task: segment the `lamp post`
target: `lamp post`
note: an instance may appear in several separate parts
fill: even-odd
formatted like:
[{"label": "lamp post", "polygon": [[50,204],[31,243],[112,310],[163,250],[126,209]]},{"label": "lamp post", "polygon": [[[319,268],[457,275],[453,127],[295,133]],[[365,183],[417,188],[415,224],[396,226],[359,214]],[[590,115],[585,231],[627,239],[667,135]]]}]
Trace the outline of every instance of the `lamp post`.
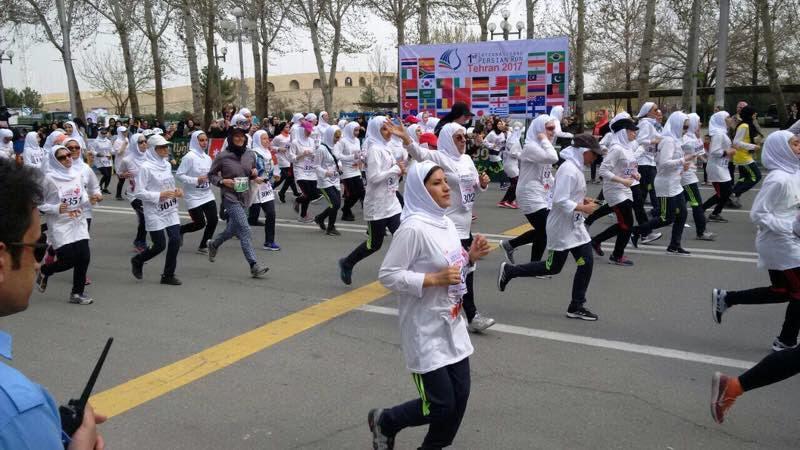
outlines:
[{"label": "lamp post", "polygon": [[245,12],[242,8],[238,6],[232,9],[232,13],[236,20],[235,22],[226,21],[221,24],[221,28],[230,35],[235,35],[238,45],[239,54],[240,76],[239,97],[240,107],[244,107],[246,102],[247,90],[245,83],[244,72],[242,35],[250,30],[253,25],[251,21],[244,18]]},{"label": "lamp post", "polygon": [[[218,63],[221,59],[224,63],[226,61],[227,47],[222,47],[221,52],[220,50],[221,55],[217,55],[217,42],[215,39],[214,44],[214,51],[215,65],[215,72],[213,76],[216,81],[217,87],[218,100],[220,104],[220,110],[222,105],[221,84],[221,79],[219,76]],[[212,75],[211,73],[208,73],[209,80]]]},{"label": "lamp post", "polygon": [[10,50],[4,51],[0,49],[0,106],[6,106],[3,83],[2,78],[2,62],[7,61],[11,64],[13,64],[13,60],[14,52]]},{"label": "lamp post", "polygon": [[517,31],[515,32],[511,31],[511,25],[508,20],[510,16],[509,10],[505,9],[501,12],[503,19],[499,25],[501,31],[494,32],[498,25],[492,22],[487,25],[490,33],[490,39],[494,39],[495,36],[502,36],[504,40],[509,40],[509,35],[515,35],[517,39],[521,39],[521,33],[525,26],[522,21],[518,21],[516,25]]}]

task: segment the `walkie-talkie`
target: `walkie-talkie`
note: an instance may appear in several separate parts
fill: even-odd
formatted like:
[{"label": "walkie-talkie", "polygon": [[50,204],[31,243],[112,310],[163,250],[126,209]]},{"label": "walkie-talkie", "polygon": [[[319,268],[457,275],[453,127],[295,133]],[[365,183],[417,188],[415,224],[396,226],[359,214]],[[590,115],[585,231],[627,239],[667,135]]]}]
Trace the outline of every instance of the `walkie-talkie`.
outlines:
[{"label": "walkie-talkie", "polygon": [[59,411],[63,430],[68,436],[72,436],[82,423],[85,408],[99,374],[113,341],[113,337],[109,338],[95,367],[84,389],[80,399],[70,399],[66,406],[60,406]]}]

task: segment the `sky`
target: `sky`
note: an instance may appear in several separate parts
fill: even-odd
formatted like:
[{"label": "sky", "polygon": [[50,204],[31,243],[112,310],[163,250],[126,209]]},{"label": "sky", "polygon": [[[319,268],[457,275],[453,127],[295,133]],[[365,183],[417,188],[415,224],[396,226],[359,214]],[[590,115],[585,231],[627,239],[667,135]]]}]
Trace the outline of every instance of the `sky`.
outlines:
[{"label": "sky", "polygon": [[[21,89],[28,86],[42,93],[58,93],[67,91],[66,77],[60,55],[52,45],[46,42],[36,44],[35,39],[19,38],[2,50],[14,50],[13,64],[4,61],[1,66],[3,83],[6,88]],[[109,26],[102,26],[94,37],[73,48],[74,53],[75,69],[79,73],[82,65],[94,63],[99,55],[118,49],[118,39]],[[290,53],[280,57],[275,57],[270,67],[270,74],[284,74],[316,72],[317,70],[310,40],[306,35],[291,45],[298,45],[306,51]],[[366,30],[375,37],[372,41],[384,48],[392,66],[396,63],[395,36],[394,26],[374,16],[366,20]],[[369,71],[367,55],[344,55],[339,57],[339,71]],[[227,76],[238,77],[239,73],[238,45],[233,42],[226,44],[228,50],[226,61],[220,63]],[[183,57],[177,67],[183,67],[183,73],[176,74],[164,82],[165,87],[188,85],[189,79],[187,66]],[[513,11],[510,21],[515,24],[518,20],[525,21],[524,0],[513,0],[511,9]],[[252,77],[253,71],[252,51],[246,42],[243,47],[245,77]],[[82,90],[95,90],[84,81],[79,77],[79,85]],[[183,54],[181,48],[176,54]],[[205,65],[204,61],[199,63],[201,67]],[[499,13],[495,21],[500,21]],[[198,47],[198,53],[203,51]]]}]

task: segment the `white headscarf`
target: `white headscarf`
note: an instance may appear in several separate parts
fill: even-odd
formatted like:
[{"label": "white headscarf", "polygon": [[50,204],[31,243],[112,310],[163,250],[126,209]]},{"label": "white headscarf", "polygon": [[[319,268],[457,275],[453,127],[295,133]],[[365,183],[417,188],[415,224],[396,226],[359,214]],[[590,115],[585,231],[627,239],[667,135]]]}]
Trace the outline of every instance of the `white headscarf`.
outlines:
[{"label": "white headscarf", "polygon": [[765,140],[761,156],[762,163],[768,170],[780,170],[792,174],[796,174],[800,169],[800,160],[791,149],[789,145],[789,140],[795,136],[792,132],[782,130],[771,133]]},{"label": "white headscarf", "polygon": [[34,131],[27,133],[25,140],[23,153],[30,149],[37,151],[41,150],[38,139],[38,133]]},{"label": "white headscarf", "polygon": [[511,128],[509,135],[508,140],[512,145],[514,144],[519,145],[521,137],[522,129],[521,124],[515,123]]},{"label": "white headscarf", "polygon": [[250,110],[246,108],[241,108],[238,113],[238,114],[247,119],[247,115],[248,116],[252,117],[252,114]]},{"label": "white headscarf", "polygon": [[318,125],[329,126],[331,125],[328,121],[328,114],[326,111],[322,111],[319,117],[319,121]]},{"label": "white headscarf", "polygon": [[324,132],[322,139],[322,143],[326,145],[329,149],[333,150],[334,145],[334,136],[335,132],[339,130],[339,127],[335,125],[329,126]]},{"label": "white headscarf", "polygon": [[720,111],[713,114],[709,121],[709,135],[713,136],[722,135],[727,135],[727,128],[726,119],[730,116],[728,112],[724,111]]},{"label": "white headscarf", "polygon": [[[623,129],[615,132],[612,130],[614,138],[612,143],[618,144],[628,149],[632,149],[636,146],[635,141],[629,141],[627,133],[627,129]],[[623,111],[614,116],[614,118],[609,122],[609,126],[613,126],[613,124],[620,120],[626,119],[630,119],[632,120],[630,115],[627,112]]]},{"label": "white headscarf", "polygon": [[433,168],[438,166],[430,160],[419,162],[409,167],[405,184],[404,197],[404,205],[401,216],[401,221],[405,221],[411,218],[416,218],[436,227],[443,228],[447,228],[448,224],[448,220],[445,215],[446,209],[439,206],[433,199],[425,186],[424,179]]},{"label": "white headscarf", "polygon": [[435,117],[429,117],[425,123],[425,127],[428,132],[434,132],[435,129],[440,120],[441,119],[439,119]]},{"label": "white headscarf", "polygon": [[10,129],[2,128],[4,129],[0,129],[0,140],[2,140],[4,138],[13,138],[13,133]]},{"label": "white headscarf", "polygon": [[118,138],[125,138],[128,130],[127,127],[122,126],[118,126],[120,127],[117,127],[116,132]]},{"label": "white headscarf", "polygon": [[69,158],[69,151],[62,145],[54,145],[48,153],[48,170],[47,174],[54,179],[60,181],[70,181],[81,175],[76,169],[74,165],[67,169],[56,157],[56,153],[61,149],[66,150]]},{"label": "white headscarf", "polygon": [[143,137],[143,135],[139,133],[134,133],[131,137],[128,144],[128,150],[125,158],[133,162],[137,166],[139,166],[145,162],[147,158],[147,152],[141,152],[138,147],[138,141],[140,137]]},{"label": "white headscarf", "polygon": [[380,131],[384,124],[389,119],[385,116],[373,116],[369,121],[367,127],[366,137],[364,145],[365,150],[377,145],[384,147],[389,143],[381,134]]},{"label": "white headscarf", "polygon": [[313,123],[313,122],[317,120],[317,116],[313,113],[309,113],[304,117],[306,121],[309,121]]},{"label": "white headscarf", "polygon": [[355,132],[360,126],[358,122],[353,121],[353,122],[348,123],[345,127],[343,132],[342,139],[347,142],[352,144],[359,145],[359,139],[355,136]]},{"label": "white headscarf", "polygon": [[554,106],[551,110],[549,114],[551,117],[557,121],[561,120],[563,116],[564,110],[563,106],[557,105],[559,106]]},{"label": "white headscarf", "polygon": [[257,130],[252,137],[253,139],[253,144],[252,149],[262,157],[266,159],[271,159],[271,153],[269,149],[262,146],[261,142],[261,138],[264,134],[268,133],[264,130]]},{"label": "white headscarf", "polygon": [[451,122],[446,124],[441,128],[437,143],[437,149],[448,156],[452,159],[457,161],[461,158],[462,154],[458,149],[454,141],[454,137],[459,131],[466,134],[466,129],[461,125],[455,122]]},{"label": "white headscarf", "polygon": [[72,127],[72,132],[69,136],[70,138],[77,139],[80,144],[82,148],[85,147],[85,143],[83,138],[75,122],[71,121],[68,121],[64,124],[70,124]]},{"label": "white headscarf", "polygon": [[169,155],[163,158],[157,153],[154,145],[151,145],[148,141],[148,147],[145,156],[146,159],[144,164],[147,165],[148,169],[155,171],[162,171],[160,172],[171,171],[171,165],[168,160],[169,159]]},{"label": "white headscarf", "polygon": [[576,165],[579,169],[583,167],[583,154],[587,151],[592,151],[589,149],[571,146],[567,146],[564,150],[560,151],[559,155],[564,159],[571,162]]},{"label": "white headscarf", "polygon": [[419,124],[413,124],[407,127],[407,131],[410,137],[415,143],[419,144],[419,140],[416,131],[420,126]]},{"label": "white headscarf", "polygon": [[303,115],[300,113],[296,113],[292,116],[291,123],[294,124],[299,124],[302,119],[303,119]]},{"label": "white headscarf", "polygon": [[539,114],[530,124],[526,132],[525,142],[538,142],[537,136],[541,133],[545,133],[546,129],[546,124],[554,120],[554,118],[549,115],[545,114]]},{"label": "white headscarf", "polygon": [[340,119],[337,124],[338,125],[340,129],[344,129],[345,127],[348,123],[346,119]]},{"label": "white headscarf", "polygon": [[689,124],[688,133],[691,133],[695,138],[700,138],[700,121],[701,119],[699,115],[695,113],[688,114]]},{"label": "white headscarf", "polygon": [[683,128],[684,123],[689,117],[681,111],[674,111],[669,117],[661,133],[662,138],[672,138],[676,140],[679,146],[684,133]]},{"label": "white headscarf", "polygon": [[638,115],[637,116],[638,118],[642,118],[646,116],[652,109],[652,108],[657,105],[653,102],[645,102],[640,109],[640,111]]},{"label": "white headscarf", "polygon": [[55,141],[62,136],[65,136],[65,134],[59,130],[55,130],[48,135],[43,146],[44,150],[49,153],[52,148],[55,144]]},{"label": "white headscarf", "polygon": [[[73,137],[69,137],[63,141],[61,145],[63,145],[66,149],[68,142],[75,142],[80,146],[79,155],[77,159],[73,159],[72,167],[82,171],[85,164],[83,160],[83,147],[81,141]],[[70,156],[71,158],[71,151]]]},{"label": "white headscarf", "polygon": [[199,140],[199,136],[205,134],[205,132],[201,130],[192,132],[189,144],[189,150],[194,152],[200,155],[204,155],[205,151],[200,147]]}]

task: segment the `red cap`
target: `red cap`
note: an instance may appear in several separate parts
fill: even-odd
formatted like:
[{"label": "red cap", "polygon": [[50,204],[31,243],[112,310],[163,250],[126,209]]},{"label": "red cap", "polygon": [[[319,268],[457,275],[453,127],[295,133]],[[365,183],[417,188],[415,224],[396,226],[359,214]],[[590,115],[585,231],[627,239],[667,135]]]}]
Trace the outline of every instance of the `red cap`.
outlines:
[{"label": "red cap", "polygon": [[428,148],[434,149],[437,148],[438,141],[437,136],[433,133],[422,133],[419,138],[419,143],[420,145],[424,144],[428,144]]},{"label": "red cap", "polygon": [[419,119],[415,116],[411,115],[408,115],[405,119],[406,122],[413,124],[419,123]]}]

